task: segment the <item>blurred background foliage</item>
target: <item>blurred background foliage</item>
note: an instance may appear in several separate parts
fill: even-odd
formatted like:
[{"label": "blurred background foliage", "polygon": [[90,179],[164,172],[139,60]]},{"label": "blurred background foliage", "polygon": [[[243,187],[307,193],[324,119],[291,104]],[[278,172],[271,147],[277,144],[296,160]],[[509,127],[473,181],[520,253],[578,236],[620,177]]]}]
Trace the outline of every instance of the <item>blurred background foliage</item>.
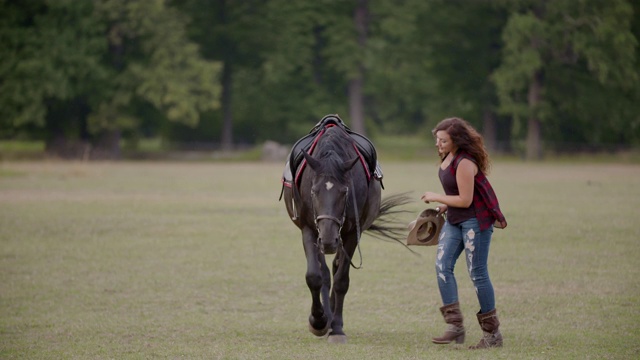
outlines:
[{"label": "blurred background foliage", "polygon": [[323,115],[338,113],[352,129],[371,138],[417,136],[430,141],[430,129],[444,117],[461,116],[482,131],[489,151],[521,155],[528,159],[539,159],[547,152],[637,149],[640,145],[640,0],[351,0],[84,0],[0,0],[0,141],[31,140],[43,142],[46,153],[63,158],[121,158],[123,150],[144,149],[144,144],[225,151],[256,146],[268,140],[291,144],[308,132]]}]

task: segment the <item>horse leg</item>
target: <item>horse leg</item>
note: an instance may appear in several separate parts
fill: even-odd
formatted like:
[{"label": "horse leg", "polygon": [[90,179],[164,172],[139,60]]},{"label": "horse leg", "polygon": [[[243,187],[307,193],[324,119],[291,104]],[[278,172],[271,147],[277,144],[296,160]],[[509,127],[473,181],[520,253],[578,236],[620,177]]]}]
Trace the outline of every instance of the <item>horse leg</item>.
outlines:
[{"label": "horse leg", "polygon": [[354,235],[344,236],[344,249],[348,256],[343,252],[338,252],[333,262],[333,288],[331,294],[331,307],[333,315],[333,320],[331,324],[331,332],[328,341],[332,343],[347,343],[347,337],[343,330],[343,316],[342,316],[344,300],[350,284],[350,260],[353,256],[357,240]]},{"label": "horse leg", "polygon": [[[328,297],[330,282],[329,271],[325,261],[316,244],[316,240],[317,236],[314,231],[307,227],[302,228],[303,240],[303,244],[307,261],[306,281],[311,294],[312,301],[311,312],[309,319],[309,329],[315,336],[324,336],[328,332],[331,321],[331,311],[328,305]],[[324,304],[321,300],[321,296],[325,299]]]}]

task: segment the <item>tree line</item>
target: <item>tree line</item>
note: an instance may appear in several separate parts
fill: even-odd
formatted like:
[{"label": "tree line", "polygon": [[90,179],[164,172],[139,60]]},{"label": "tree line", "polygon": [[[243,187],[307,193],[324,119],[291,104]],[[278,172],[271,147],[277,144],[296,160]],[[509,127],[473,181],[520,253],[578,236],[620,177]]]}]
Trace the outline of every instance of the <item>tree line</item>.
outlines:
[{"label": "tree line", "polygon": [[49,152],[70,158],[89,151],[93,157],[119,157],[121,145],[134,148],[143,137],[160,137],[167,142],[213,143],[225,150],[269,140],[291,143],[306,133],[323,115],[338,113],[353,130],[374,138],[378,134],[425,134],[443,117],[461,116],[481,130],[490,151],[523,151],[528,159],[539,159],[545,149],[559,150],[568,143],[576,147],[611,146],[634,147],[640,145],[640,1],[634,0],[118,0],[0,0],[0,139],[42,139]]}]

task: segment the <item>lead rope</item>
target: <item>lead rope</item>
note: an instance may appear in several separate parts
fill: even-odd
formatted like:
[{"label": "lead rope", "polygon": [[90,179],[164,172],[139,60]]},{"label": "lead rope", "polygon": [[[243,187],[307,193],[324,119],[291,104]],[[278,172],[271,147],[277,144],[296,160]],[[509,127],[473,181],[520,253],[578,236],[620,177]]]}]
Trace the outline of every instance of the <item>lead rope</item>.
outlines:
[{"label": "lead rope", "polygon": [[[360,263],[358,267],[354,265],[351,259],[349,259],[350,265],[355,269],[361,269],[362,267],[363,260],[360,247],[360,221],[358,211],[354,185],[352,177],[351,179],[351,188],[353,189],[352,194],[354,210],[357,233],[356,232],[357,238],[357,248],[359,255],[360,259]],[[345,249],[344,251],[346,256],[349,257]]]}]

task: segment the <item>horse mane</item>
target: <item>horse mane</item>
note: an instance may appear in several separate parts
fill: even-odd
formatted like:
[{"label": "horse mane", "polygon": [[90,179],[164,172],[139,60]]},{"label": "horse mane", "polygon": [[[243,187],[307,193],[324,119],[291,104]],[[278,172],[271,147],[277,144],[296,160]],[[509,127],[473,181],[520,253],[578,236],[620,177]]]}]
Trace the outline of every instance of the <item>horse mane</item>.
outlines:
[{"label": "horse mane", "polygon": [[349,149],[353,149],[352,141],[345,131],[335,126],[328,128],[318,143],[314,151],[316,160],[317,158],[322,164],[322,169],[317,169],[317,173],[326,176],[334,178],[344,183],[347,179],[346,174],[342,166],[344,162],[353,158],[354,154],[349,154]]}]

